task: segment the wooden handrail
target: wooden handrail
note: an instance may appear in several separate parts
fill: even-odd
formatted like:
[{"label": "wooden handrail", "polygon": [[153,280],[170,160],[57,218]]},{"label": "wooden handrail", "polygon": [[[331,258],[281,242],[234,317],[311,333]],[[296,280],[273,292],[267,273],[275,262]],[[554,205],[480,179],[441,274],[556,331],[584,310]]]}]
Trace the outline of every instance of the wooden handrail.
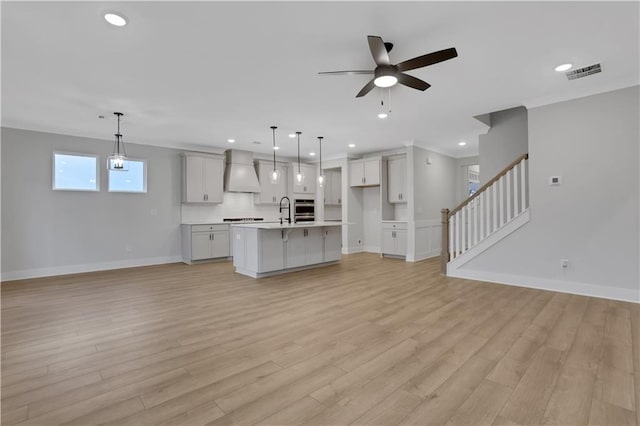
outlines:
[{"label": "wooden handrail", "polygon": [[468,198],[455,208],[448,213],[449,218],[453,216],[464,207],[472,201],[477,197],[484,191],[503,176],[510,170],[518,164],[524,159],[528,159],[528,153],[525,153],[517,158],[507,166],[495,176],[476,191],[476,193]]}]

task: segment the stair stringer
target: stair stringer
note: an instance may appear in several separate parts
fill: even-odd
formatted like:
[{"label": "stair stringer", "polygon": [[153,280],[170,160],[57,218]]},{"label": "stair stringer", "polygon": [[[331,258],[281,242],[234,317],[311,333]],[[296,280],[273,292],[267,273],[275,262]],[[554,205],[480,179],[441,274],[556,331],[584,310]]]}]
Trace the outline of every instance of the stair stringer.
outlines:
[{"label": "stair stringer", "polygon": [[530,218],[529,207],[510,221],[471,248],[460,255],[453,260],[447,263],[447,276],[456,277],[455,271],[465,264],[491,247],[529,222]]}]

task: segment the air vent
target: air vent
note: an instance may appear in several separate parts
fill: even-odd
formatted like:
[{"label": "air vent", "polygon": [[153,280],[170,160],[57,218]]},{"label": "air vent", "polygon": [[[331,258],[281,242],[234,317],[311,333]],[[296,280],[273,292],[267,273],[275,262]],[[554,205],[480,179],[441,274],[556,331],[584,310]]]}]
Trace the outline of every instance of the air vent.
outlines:
[{"label": "air vent", "polygon": [[595,64],[593,65],[574,70],[566,72],[566,75],[569,81],[570,80],[586,77],[593,74],[602,72],[600,64]]}]

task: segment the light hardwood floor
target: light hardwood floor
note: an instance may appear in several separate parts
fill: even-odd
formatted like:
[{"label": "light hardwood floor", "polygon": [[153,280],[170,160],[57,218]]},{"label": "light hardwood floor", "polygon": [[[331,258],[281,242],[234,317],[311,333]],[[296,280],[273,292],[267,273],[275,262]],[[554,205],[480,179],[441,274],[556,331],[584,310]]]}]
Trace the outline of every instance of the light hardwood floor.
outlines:
[{"label": "light hardwood floor", "polygon": [[234,274],[230,262],[189,266],[177,264],[6,283],[2,284],[2,425],[100,424],[127,425],[147,424],[380,425],[554,424],[559,425],[589,424],[600,425],[638,424],[640,387],[639,306],[621,302],[441,277],[437,259],[410,264],[365,253],[345,256],[340,265],[257,280]]}]

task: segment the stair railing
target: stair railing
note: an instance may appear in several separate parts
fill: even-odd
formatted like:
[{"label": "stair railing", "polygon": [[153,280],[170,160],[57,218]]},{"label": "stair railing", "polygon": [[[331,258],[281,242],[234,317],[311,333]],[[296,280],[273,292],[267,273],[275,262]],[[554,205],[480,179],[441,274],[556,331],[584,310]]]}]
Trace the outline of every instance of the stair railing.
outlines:
[{"label": "stair railing", "polygon": [[512,162],[453,210],[442,209],[442,233],[441,274],[446,275],[448,262],[458,257],[501,228],[528,208],[528,188],[527,161],[529,157],[528,153],[520,156]]}]

